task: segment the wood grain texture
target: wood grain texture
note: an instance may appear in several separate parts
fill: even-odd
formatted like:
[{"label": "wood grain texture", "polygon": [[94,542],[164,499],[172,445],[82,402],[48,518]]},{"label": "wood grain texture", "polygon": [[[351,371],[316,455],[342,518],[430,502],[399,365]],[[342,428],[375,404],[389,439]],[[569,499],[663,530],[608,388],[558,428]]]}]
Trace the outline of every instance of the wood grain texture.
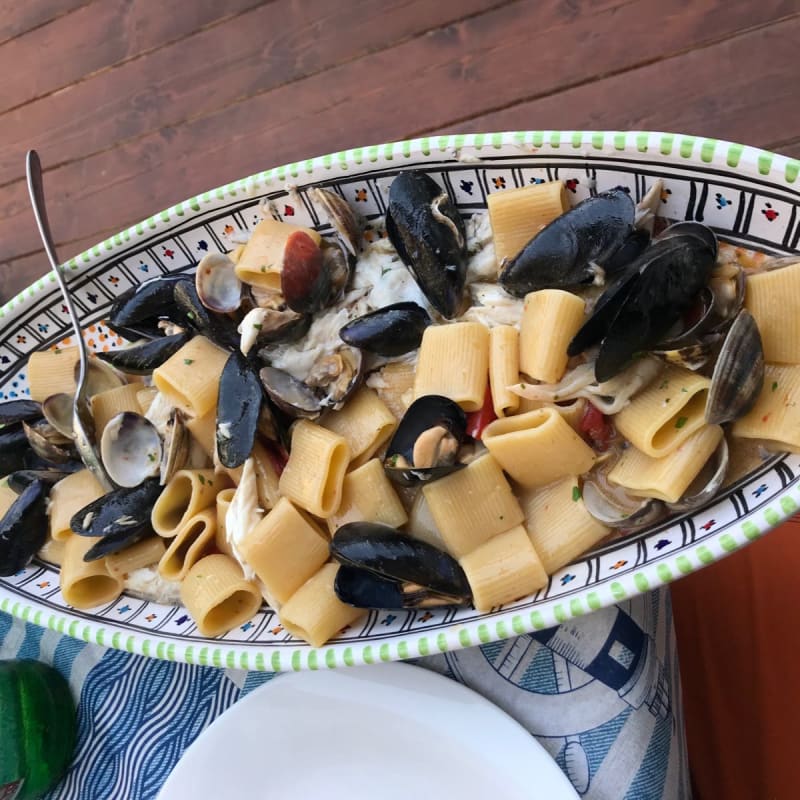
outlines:
[{"label": "wood grain texture", "polygon": [[[550,97],[550,117],[530,111],[517,117],[517,127],[557,127],[568,123],[577,127],[620,127],[628,96],[638,93],[639,104],[628,108],[627,115],[663,119],[667,129],[681,129],[676,120],[696,121],[695,133],[718,132],[710,122],[709,107],[723,124],[740,120],[715,101],[713,94],[694,91],[702,82],[693,77],[693,63],[710,47],[725,47],[725,40],[753,27],[757,29],[730,47],[784,47],[780,21],[797,8],[794,0],[734,1],[723,4],[717,0],[663,3],[659,0],[595,0],[583,3],[520,0],[353,59],[303,78],[256,94],[244,86],[240,100],[57,167],[46,176],[53,193],[51,218],[60,242],[90,238],[93,228],[120,228],[185,197],[231,179],[284,162],[337,149],[446,128],[451,121],[476,119],[489,128],[508,127],[497,114],[486,115],[487,108],[511,109],[529,97]],[[8,184],[0,201],[0,264],[39,249],[22,180]],[[767,117],[760,113],[738,139],[765,145],[764,130],[781,121],[787,81],[764,80],[757,97]],[[663,103],[648,84],[632,82],[629,90],[603,89],[604,81],[667,59],[671,68],[652,72],[663,84]],[[785,70],[792,59],[753,59],[752,85],[775,75],[771,60]],[[164,108],[179,89],[174,85],[157,103]],[[626,31],[624,47],[611,47],[620,31]],[[229,92],[212,79],[207,92]],[[577,54],[566,53],[575,44]]]},{"label": "wood grain texture", "polygon": [[90,2],[90,0],[35,0],[31,2],[20,2],[20,0],[0,0],[0,44],[4,44],[9,40],[47,24]]}]

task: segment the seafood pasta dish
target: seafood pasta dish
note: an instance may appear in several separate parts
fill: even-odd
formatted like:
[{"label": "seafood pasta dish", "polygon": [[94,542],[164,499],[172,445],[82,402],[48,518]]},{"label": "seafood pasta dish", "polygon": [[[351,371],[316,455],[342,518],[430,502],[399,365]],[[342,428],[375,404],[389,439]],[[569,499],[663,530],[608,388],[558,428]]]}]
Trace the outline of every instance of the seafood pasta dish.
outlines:
[{"label": "seafood pasta dish", "polygon": [[[0,574],[12,575],[36,556],[60,567],[61,594],[72,607],[88,610],[113,601],[124,591],[186,607],[203,636],[218,636],[247,621],[266,602],[291,634],[319,647],[371,608],[390,609],[470,604],[482,613],[539,591],[552,574],[598,544],[708,503],[721,488],[773,453],[800,448],[800,339],[794,334],[800,306],[800,259],[780,259],[725,243],[701,222],[671,222],[654,215],[663,186],[657,179],[638,205],[622,187],[600,192],[572,207],[560,180],[490,194],[487,209],[462,219],[446,190],[424,172],[408,169],[390,183],[386,219],[366,227],[340,194],[324,188],[301,189],[337,232],[332,238],[276,219],[265,205],[258,225],[231,252],[206,254],[193,274],[170,274],[138,285],[115,301],[107,324],[130,343],[91,358],[89,406],[74,410],[78,348],[63,345],[31,354],[27,366],[30,397],[0,404]],[[76,450],[71,420],[78,411],[93,431],[95,445]]]}]

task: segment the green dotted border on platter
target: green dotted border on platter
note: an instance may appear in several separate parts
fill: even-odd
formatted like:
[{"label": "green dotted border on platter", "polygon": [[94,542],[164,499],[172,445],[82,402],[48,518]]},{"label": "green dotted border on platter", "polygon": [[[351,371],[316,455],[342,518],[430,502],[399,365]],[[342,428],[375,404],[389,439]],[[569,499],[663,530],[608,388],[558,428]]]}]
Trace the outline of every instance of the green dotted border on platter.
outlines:
[{"label": "green dotted border on platter", "polygon": [[[275,671],[331,668],[395,660],[477,645],[548,627],[656,587],[698,569],[755,540],[800,508],[798,487],[791,487],[775,498],[780,511],[771,506],[761,512],[762,521],[751,517],[717,538],[660,560],[649,575],[640,570],[575,598],[511,616],[479,623],[473,631],[459,623],[435,635],[364,645],[340,644],[328,647],[299,649],[288,652],[273,649],[268,660],[265,653],[244,651],[236,647],[173,644],[116,631],[109,637],[107,628],[39,609],[7,597],[0,600],[0,611],[74,637],[134,653],[207,666]],[[774,173],[791,185],[800,175],[800,161],[739,144],[670,133],[633,132],[531,131],[443,136],[434,138],[439,153],[469,147],[479,151],[486,147],[499,148],[511,144],[536,149],[540,147],[628,151],[692,158],[696,152],[703,163],[723,160],[728,168],[739,169],[749,165],[763,177]],[[346,170],[351,163],[375,162],[382,156],[391,162],[395,157],[409,158],[417,150],[427,157],[432,153],[434,139],[426,138],[356,148],[270,169],[193,197],[142,221],[67,261],[61,268],[74,270],[174,220],[230,197],[251,196],[273,184],[304,173],[311,175],[317,168]],[[0,308],[0,318],[56,281],[52,271]]]}]

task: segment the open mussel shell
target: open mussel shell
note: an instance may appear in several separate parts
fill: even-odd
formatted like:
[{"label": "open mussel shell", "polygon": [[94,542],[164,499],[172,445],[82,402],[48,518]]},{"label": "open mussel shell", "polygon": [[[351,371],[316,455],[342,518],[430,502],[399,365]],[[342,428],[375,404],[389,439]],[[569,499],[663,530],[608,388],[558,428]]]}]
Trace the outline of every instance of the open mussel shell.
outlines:
[{"label": "open mussel shell", "polygon": [[609,527],[618,528],[637,528],[651,524],[665,515],[664,505],[660,500],[639,498],[628,494],[623,488],[610,485],[602,476],[588,476],[583,480],[582,497],[586,510],[596,519]]},{"label": "open mussel shell", "polygon": [[200,300],[206,308],[219,313],[230,313],[236,311],[242,303],[242,284],[235,272],[235,264],[227,255],[219,253],[209,253],[202,258],[197,267],[195,275],[195,287]]},{"label": "open mussel shell", "polygon": [[678,501],[665,504],[668,511],[672,513],[684,513],[703,506],[717,494],[727,475],[729,464],[729,451],[726,438],[723,434],[717,447],[708,462]]},{"label": "open mussel shell", "polygon": [[337,232],[343,244],[352,255],[356,256],[360,248],[361,238],[361,227],[354,211],[344,198],[330,190],[319,187],[309,189],[308,194],[311,200],[322,208],[330,223]]},{"label": "open mussel shell", "polygon": [[39,457],[52,464],[60,464],[72,460],[77,456],[71,438],[65,436],[44,419],[30,423],[24,421],[22,425],[31,448]]},{"label": "open mussel shell", "polygon": [[262,386],[259,377],[251,366],[239,352],[234,351],[230,355],[224,367],[220,378],[216,420],[216,447],[220,462],[224,467],[233,468],[239,467],[249,458],[255,442],[263,396]]},{"label": "open mussel shell", "polygon": [[721,337],[721,334],[709,334],[701,339],[692,343],[686,343],[681,346],[670,349],[654,349],[652,353],[661,357],[669,363],[681,366],[692,371],[698,371],[706,365]]},{"label": "open mussel shell", "polygon": [[764,357],[761,337],[755,319],[746,309],[742,309],[729,329],[717,359],[712,376],[705,409],[706,420],[710,424],[719,424],[735,420],[747,413],[754,405],[762,388],[764,379]]},{"label": "open mussel shell", "polygon": [[103,464],[110,478],[120,487],[136,487],[149,477],[159,474],[163,454],[161,437],[153,424],[142,415],[126,411],[118,414],[108,422],[102,434],[100,445],[100,451]]},{"label": "open mussel shell", "polygon": [[[346,572],[339,584],[340,588],[348,593],[339,596],[342,601],[363,607],[387,607],[376,603],[397,602],[396,607],[420,607],[430,605],[466,604],[471,598],[471,590],[465,574],[456,560],[445,552],[425,542],[411,538],[389,526],[378,523],[354,522],[345,524],[337,530],[330,543],[331,557],[347,568],[354,568],[357,572]],[[388,582],[396,582],[397,588],[394,600],[390,597]],[[367,575],[359,576],[362,572],[378,577],[377,586]]]},{"label": "open mussel shell", "polygon": [[433,323],[425,309],[412,302],[401,302],[387,306],[354,319],[341,328],[339,334],[341,339],[348,344],[366,351],[388,357],[399,356],[419,348],[425,329]]},{"label": "open mussel shell", "polygon": [[187,325],[208,338],[223,349],[237,349],[239,344],[239,338],[235,323],[227,316],[209,310],[201,301],[193,281],[185,280],[175,283],[173,287],[174,305],[170,310],[169,319],[180,325]]},{"label": "open mussel shell", "polygon": [[600,277],[597,266],[602,268],[627,240],[633,229],[635,214],[634,204],[628,193],[618,187],[588,198],[559,216],[537,233],[518,255],[513,258],[502,268],[498,281],[508,292],[518,297],[540,289],[572,287],[591,282]]},{"label": "open mussel shell", "polygon": [[97,353],[99,359],[126,373],[141,375],[149,374],[165,362],[190,340],[191,336],[189,332],[183,331],[169,336],[162,336],[139,343],[128,347]]},{"label": "open mussel shell", "polygon": [[457,462],[458,451],[466,435],[466,415],[458,404],[446,397],[437,395],[425,395],[414,401],[404,415],[388,446],[384,460],[384,467],[388,477],[399,485],[412,486],[438,479],[466,465]]},{"label": "open mussel shell", "polygon": [[43,480],[35,480],[23,490],[0,520],[0,577],[7,577],[13,575],[27,565],[46,540],[48,527],[47,501],[50,485]]},{"label": "open mussel shell", "polygon": [[420,171],[411,170],[400,173],[393,181],[389,191],[389,202],[385,220],[387,235],[403,262],[409,269],[431,305],[446,318],[453,318],[461,308],[466,277],[467,254],[465,226],[457,208],[448,195],[431,177]]},{"label": "open mussel shell", "polygon": [[323,407],[319,397],[311,388],[285,371],[269,366],[260,369],[259,377],[264,388],[273,403],[281,410],[290,416],[311,419],[318,417],[322,411]]},{"label": "open mussel shell", "polygon": [[40,418],[43,413],[41,404],[35,401],[24,399],[18,399],[0,403],[0,427],[24,421],[31,421]]},{"label": "open mussel shell", "polygon": [[185,275],[164,275],[144,282],[127,291],[114,302],[109,313],[108,322],[111,328],[127,338],[135,339],[142,335],[148,338],[160,335],[157,323],[159,318],[169,316],[174,310],[174,286],[181,282],[192,283],[192,278]]}]

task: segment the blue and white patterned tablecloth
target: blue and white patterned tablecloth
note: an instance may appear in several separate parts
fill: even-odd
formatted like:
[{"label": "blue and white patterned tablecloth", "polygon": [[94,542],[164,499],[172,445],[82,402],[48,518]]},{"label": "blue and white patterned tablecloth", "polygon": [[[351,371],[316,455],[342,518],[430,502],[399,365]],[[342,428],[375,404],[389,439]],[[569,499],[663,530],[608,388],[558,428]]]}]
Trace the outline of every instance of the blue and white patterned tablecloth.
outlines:
[{"label": "blue and white patterned tablecloth", "polygon": [[[690,800],[677,659],[668,590],[643,595],[549,631],[419,660],[415,663],[458,680],[487,697],[524,725],[554,757],[584,800]],[[240,698],[276,675],[272,674],[210,668],[146,658],[93,645],[0,614],[0,659],[28,658],[50,663],[68,679],[78,706],[78,739],[71,770],[48,796],[51,800],[145,800],[156,797],[171,768],[204,728]]]}]

